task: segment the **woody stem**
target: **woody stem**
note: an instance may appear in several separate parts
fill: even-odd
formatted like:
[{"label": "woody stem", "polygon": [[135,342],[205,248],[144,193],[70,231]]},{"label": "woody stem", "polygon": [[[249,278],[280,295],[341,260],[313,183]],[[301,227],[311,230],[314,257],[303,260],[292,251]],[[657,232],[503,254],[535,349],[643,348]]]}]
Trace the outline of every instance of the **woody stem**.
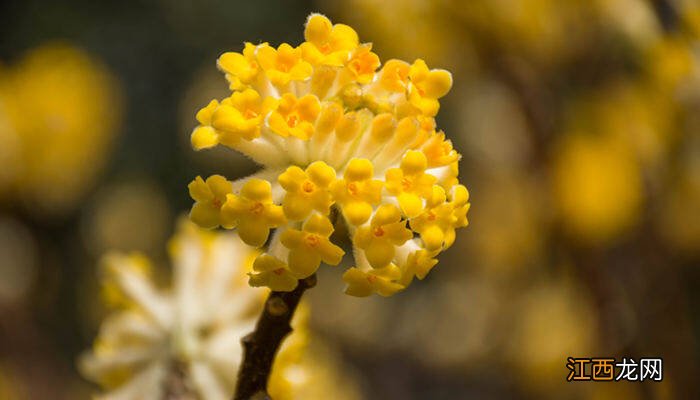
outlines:
[{"label": "woody stem", "polygon": [[290,322],[304,292],[316,285],[316,276],[314,275],[299,281],[298,285],[292,292],[280,292],[274,291],[270,293],[266,301],[265,306],[259,318],[254,331],[247,335],[241,340],[244,352],[242,365],[239,371],[234,400],[270,399],[267,389],[267,385],[275,357],[284,339],[292,330]]}]

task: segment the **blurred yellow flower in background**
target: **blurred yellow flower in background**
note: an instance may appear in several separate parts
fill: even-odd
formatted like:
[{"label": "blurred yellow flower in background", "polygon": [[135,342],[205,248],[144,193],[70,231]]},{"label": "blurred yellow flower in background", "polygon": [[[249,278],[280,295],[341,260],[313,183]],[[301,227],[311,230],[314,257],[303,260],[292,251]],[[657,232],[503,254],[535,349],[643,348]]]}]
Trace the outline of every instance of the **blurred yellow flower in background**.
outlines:
[{"label": "blurred yellow flower in background", "polygon": [[585,289],[567,279],[554,279],[536,285],[521,295],[517,308],[517,320],[509,338],[509,357],[523,385],[543,394],[565,389],[574,392],[579,389],[568,384],[565,379],[564,364],[567,357],[580,354],[597,354],[597,322],[592,303]]},{"label": "blurred yellow flower in background", "polygon": [[[138,251],[152,255],[162,253],[162,244],[167,238],[172,225],[172,211],[162,187],[152,180],[141,177],[124,177],[115,182],[103,185],[90,199],[89,203],[84,209],[81,229],[85,245],[92,254],[97,257],[109,251]],[[148,225],[142,222],[148,220]]]},{"label": "blurred yellow flower in background", "polygon": [[554,161],[551,179],[554,199],[560,214],[560,222],[573,235],[591,244],[605,243],[616,238],[634,225],[639,218],[643,202],[643,187],[638,163],[635,156],[625,143],[612,138],[591,133],[565,135],[554,151]]},{"label": "blurred yellow flower in background", "polygon": [[49,43],[30,50],[15,64],[0,71],[0,137],[3,141],[0,159],[13,162],[0,175],[0,193],[19,198],[32,213],[54,215],[63,213],[71,209],[90,187],[108,160],[109,152],[121,118],[121,95],[116,80],[102,63],[83,51],[66,43]]},{"label": "blurred yellow flower in background", "polygon": [[[427,0],[411,0],[407,1],[389,0],[353,0],[349,1],[338,1],[333,4],[347,19],[356,24],[362,24],[364,29],[369,35],[383,38],[390,37],[394,40],[381,42],[378,49],[389,57],[395,57],[405,59],[413,59],[417,57],[421,57],[432,60],[437,63],[454,68],[456,60],[451,55],[451,51],[455,50],[450,39],[454,28],[447,19],[442,19],[439,7],[435,6],[434,2]],[[435,21],[442,21],[438,25]]]}]

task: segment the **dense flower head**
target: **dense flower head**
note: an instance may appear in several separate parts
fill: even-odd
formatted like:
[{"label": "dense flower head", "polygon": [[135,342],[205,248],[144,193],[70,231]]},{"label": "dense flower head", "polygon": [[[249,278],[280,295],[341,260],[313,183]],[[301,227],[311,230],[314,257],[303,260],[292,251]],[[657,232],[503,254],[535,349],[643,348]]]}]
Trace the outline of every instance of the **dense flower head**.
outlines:
[{"label": "dense flower head", "polygon": [[284,291],[294,290],[298,280],[315,273],[321,263],[338,265],[345,252],[331,240],[339,222],[344,223],[352,243],[355,265],[344,274],[348,294],[362,296],[374,293],[387,296],[403,289],[416,277],[422,279],[437,262],[436,256],[454,242],[455,228],[467,226],[468,190],[457,181],[459,156],[443,132],[436,130],[435,117],[440,107],[439,100],[449,92],[453,79],[448,71],[430,68],[422,58],[410,63],[393,59],[382,64],[370,43],[361,43],[356,32],[348,25],[334,24],[321,14],[311,14],[306,22],[304,42],[298,46],[245,43],[242,53],[226,52],[218,60],[218,68],[224,72],[233,93],[227,99],[213,100],[196,114],[199,124],[192,133],[192,146],[198,150],[223,145],[243,153],[264,167],[259,173],[232,183],[217,175],[205,180],[198,176],[190,185],[190,194],[196,202],[190,216],[203,227],[238,228],[241,239],[251,246],[266,248],[254,263],[249,284]]}]

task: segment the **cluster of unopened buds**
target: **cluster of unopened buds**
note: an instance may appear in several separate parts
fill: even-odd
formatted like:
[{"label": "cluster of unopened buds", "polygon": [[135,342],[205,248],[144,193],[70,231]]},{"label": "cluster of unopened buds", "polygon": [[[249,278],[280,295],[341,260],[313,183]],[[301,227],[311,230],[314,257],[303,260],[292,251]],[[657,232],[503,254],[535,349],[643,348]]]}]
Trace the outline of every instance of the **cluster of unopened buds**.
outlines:
[{"label": "cluster of unopened buds", "polygon": [[221,101],[213,100],[196,114],[199,125],[192,133],[191,142],[197,151],[221,144],[244,154],[264,167],[258,174],[232,182],[217,174],[205,180],[198,176],[188,187],[194,202],[190,218],[203,227],[237,229],[242,240],[250,246],[266,248],[254,262],[249,284],[279,291],[292,291],[300,280],[315,274],[321,263],[339,265],[345,253],[336,243],[335,229],[349,234],[355,263],[343,276],[349,295],[364,296],[376,293],[387,297],[405,288],[416,277],[422,280],[437,262],[436,256],[454,243],[456,228],[468,225],[469,193],[457,179],[459,155],[434,123],[440,100],[453,86],[450,72],[429,68],[421,58],[412,64],[391,59],[382,66],[370,43],[360,43],[356,32],[349,25],[333,24],[323,15],[312,14],[306,22],[305,41],[299,46],[246,43],[242,53],[227,52],[218,59],[218,68],[225,73],[233,94]]}]

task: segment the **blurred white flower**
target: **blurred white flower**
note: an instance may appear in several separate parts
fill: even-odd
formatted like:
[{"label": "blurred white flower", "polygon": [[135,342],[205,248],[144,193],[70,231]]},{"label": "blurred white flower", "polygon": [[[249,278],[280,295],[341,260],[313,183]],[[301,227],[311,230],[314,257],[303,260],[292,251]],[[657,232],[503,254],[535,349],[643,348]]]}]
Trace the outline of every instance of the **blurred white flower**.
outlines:
[{"label": "blurred white flower", "polygon": [[106,300],[118,309],[103,322],[93,349],[80,358],[80,368],[85,376],[101,385],[106,390],[98,399],[161,399],[169,393],[173,381],[196,398],[213,399],[227,399],[233,392],[242,350],[239,340],[253,329],[257,315],[263,303],[265,292],[248,287],[246,276],[257,253],[241,241],[236,234],[221,234],[206,232],[183,220],[169,248],[173,263],[172,290],[158,289],[149,277],[150,267],[149,261],[141,255],[110,254],[104,258],[102,278]]}]

